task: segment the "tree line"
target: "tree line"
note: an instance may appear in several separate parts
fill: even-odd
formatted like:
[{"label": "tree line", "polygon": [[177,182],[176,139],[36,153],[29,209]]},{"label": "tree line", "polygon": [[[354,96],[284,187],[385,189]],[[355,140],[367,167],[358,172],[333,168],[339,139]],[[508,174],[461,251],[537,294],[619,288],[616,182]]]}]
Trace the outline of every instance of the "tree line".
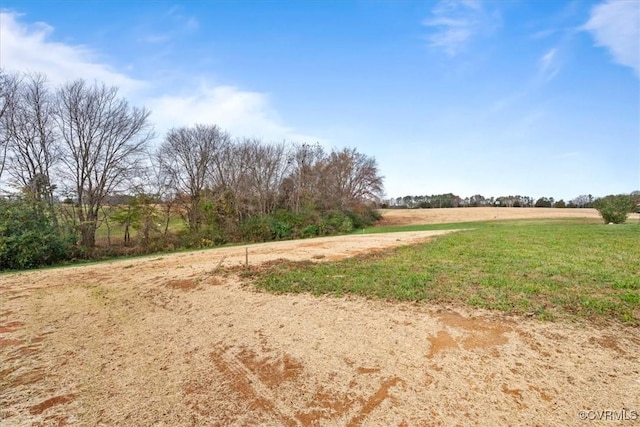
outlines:
[{"label": "tree line", "polygon": [[[80,79],[54,87],[43,74],[9,73],[0,69],[0,180],[11,188],[0,202],[0,268],[19,267],[53,262],[72,253],[90,256],[95,252],[97,230],[102,227],[109,230],[116,224],[124,228],[124,243],[152,250],[181,246],[199,247],[230,242],[279,239],[347,232],[372,222],[376,219],[375,207],[383,192],[383,181],[375,159],[350,148],[326,150],[318,144],[272,143],[256,138],[235,138],[213,123],[173,128],[160,138],[155,135],[148,108],[132,106],[118,92],[118,88]],[[8,259],[15,256],[20,246],[57,247],[49,255],[13,265]],[[176,216],[185,226],[171,227]],[[137,230],[137,240],[132,242],[130,229]]]},{"label": "tree line", "polygon": [[[586,195],[580,195],[572,199],[567,202],[561,198],[557,200],[552,197],[540,197],[536,199],[532,197],[518,195],[514,196],[486,197],[479,194],[464,198],[451,193],[443,194],[416,196],[407,195],[407,196],[384,200],[381,206],[392,208],[447,208],[470,207],[537,207],[560,208],[591,208],[596,207],[596,198],[590,194]],[[640,203],[640,191],[635,191],[627,195],[635,202],[634,206]]]}]

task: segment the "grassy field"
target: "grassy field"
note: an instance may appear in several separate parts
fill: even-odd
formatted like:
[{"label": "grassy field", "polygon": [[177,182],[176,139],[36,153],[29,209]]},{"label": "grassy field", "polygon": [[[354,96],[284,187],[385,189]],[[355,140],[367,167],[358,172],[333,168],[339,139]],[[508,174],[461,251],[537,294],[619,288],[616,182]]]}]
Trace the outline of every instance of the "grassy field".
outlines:
[{"label": "grassy field", "polygon": [[255,275],[255,284],[260,288],[278,293],[309,292],[315,294],[355,294],[367,297],[397,300],[460,303],[517,314],[524,314],[548,320],[559,318],[585,318],[596,321],[615,319],[627,324],[640,325],[640,224],[605,225],[589,220],[566,220],[562,219],[464,223],[395,227],[366,230],[377,232],[462,228],[466,230],[440,237],[426,244],[404,247],[337,262],[314,264],[278,263],[266,271]]},{"label": "grassy field", "polygon": [[[118,245],[122,244],[124,240],[124,236],[125,226],[112,218],[106,221],[102,218],[96,231],[96,238],[99,244],[104,245],[110,236],[111,244]],[[171,212],[168,230],[171,233],[177,233],[186,229],[187,225],[181,216],[176,212]],[[157,235],[164,232],[165,223],[164,213],[158,210],[157,217],[154,221],[154,231],[153,235]],[[138,228],[131,226],[129,231],[133,242],[139,238],[139,232]],[[107,207],[105,210],[109,215],[117,210],[112,207]]]}]

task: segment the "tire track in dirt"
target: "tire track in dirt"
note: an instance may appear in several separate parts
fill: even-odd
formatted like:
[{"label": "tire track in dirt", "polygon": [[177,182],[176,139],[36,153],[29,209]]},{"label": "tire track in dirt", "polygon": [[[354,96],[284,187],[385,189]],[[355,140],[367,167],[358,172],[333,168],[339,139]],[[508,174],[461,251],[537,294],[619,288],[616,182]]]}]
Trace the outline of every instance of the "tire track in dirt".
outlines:
[{"label": "tire track in dirt", "polygon": [[[274,356],[273,350],[267,350],[268,356],[260,356],[252,350],[225,347],[221,343],[210,355],[214,367],[225,379],[224,383],[229,387],[235,396],[235,400],[244,402],[243,410],[251,411],[249,422],[270,425],[297,426],[321,425],[325,422],[334,423],[343,420],[340,424],[351,427],[362,425],[367,419],[384,401],[392,398],[390,389],[403,382],[399,377],[380,378],[380,385],[369,397],[361,396],[356,399],[350,398],[356,388],[358,376],[375,374],[379,372],[378,368],[357,368],[355,377],[350,384],[350,390],[343,394],[330,393],[322,384],[314,384],[313,379],[305,370],[304,364],[285,353]],[[283,398],[279,393],[288,382],[292,389],[304,390],[314,397],[305,403],[296,402],[297,410],[291,407],[291,402]],[[217,419],[216,422],[231,425],[243,415],[237,412],[232,419]],[[196,390],[192,383],[187,388],[187,394]],[[193,408],[202,407],[194,404]]]},{"label": "tire track in dirt", "polygon": [[361,425],[366,419],[377,407],[381,405],[384,400],[390,398],[389,389],[399,383],[403,383],[401,379],[397,377],[393,377],[383,381],[378,390],[368,399],[364,403],[358,414],[353,417],[346,425],[348,427],[356,427]]},{"label": "tire track in dirt", "polygon": [[231,388],[238,394],[240,399],[250,404],[248,408],[252,413],[252,417],[260,418],[260,421],[269,422],[276,422],[281,425],[292,426],[296,425],[296,421],[283,414],[285,413],[278,407],[278,402],[268,385],[264,384],[257,375],[242,362],[238,356],[228,351],[222,351],[218,350],[213,352],[211,356],[213,363],[220,373],[228,379],[231,383]]}]

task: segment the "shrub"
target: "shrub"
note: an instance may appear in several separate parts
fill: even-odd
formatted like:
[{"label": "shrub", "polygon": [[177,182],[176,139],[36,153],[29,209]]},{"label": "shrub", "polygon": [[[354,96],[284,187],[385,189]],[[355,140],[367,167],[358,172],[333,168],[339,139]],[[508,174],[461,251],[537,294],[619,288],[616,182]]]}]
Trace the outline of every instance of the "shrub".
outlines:
[{"label": "shrub", "polygon": [[377,221],[381,218],[381,214],[377,210],[364,207],[360,209],[344,211],[340,211],[340,214],[345,215],[351,220],[351,230],[343,232],[348,232],[357,229],[359,229],[373,225]]},{"label": "shrub", "polygon": [[341,211],[332,211],[327,213],[325,222],[326,226],[326,234],[345,234],[349,233],[354,230],[353,222],[351,218],[345,212]]},{"label": "shrub", "polygon": [[278,209],[272,216],[271,226],[273,239],[278,240],[285,240],[299,237],[301,233],[300,231],[305,223],[306,219],[304,214],[291,212],[283,209]]},{"label": "shrub", "polygon": [[56,263],[72,257],[73,235],[64,232],[56,227],[47,213],[45,205],[41,202],[25,199],[0,200],[0,270],[9,269],[19,269],[32,268]]},{"label": "shrub", "polygon": [[264,242],[272,239],[272,233],[270,219],[268,216],[257,216],[248,218],[241,224],[241,229],[244,240],[254,242]]},{"label": "shrub", "polygon": [[301,237],[306,238],[319,236],[319,226],[315,224],[312,224],[305,227],[301,230]]},{"label": "shrub", "polygon": [[278,240],[284,240],[292,238],[292,228],[291,224],[285,221],[274,219],[271,223],[271,230],[273,239]]},{"label": "shrub", "polygon": [[634,209],[635,205],[631,196],[627,195],[610,195],[596,200],[593,205],[598,211],[605,223],[609,223],[620,224],[625,222],[628,217],[628,214]]}]

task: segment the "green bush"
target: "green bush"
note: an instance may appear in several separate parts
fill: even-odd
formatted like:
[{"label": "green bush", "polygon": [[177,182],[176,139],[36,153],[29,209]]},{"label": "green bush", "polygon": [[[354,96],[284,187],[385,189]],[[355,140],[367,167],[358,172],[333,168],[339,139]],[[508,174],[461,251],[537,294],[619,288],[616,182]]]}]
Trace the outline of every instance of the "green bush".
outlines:
[{"label": "green bush", "polygon": [[241,223],[242,239],[246,241],[261,242],[273,240],[282,240],[340,234],[347,234],[358,228],[372,225],[380,216],[376,210],[364,210],[360,212],[335,210],[322,213],[315,211],[305,211],[298,213],[283,210],[279,210],[270,215],[254,216],[246,219]]},{"label": "green bush", "polygon": [[56,227],[48,214],[43,203],[25,199],[17,199],[15,200],[0,200],[0,270],[32,268],[57,263],[71,258],[74,238],[72,234],[64,232]]},{"label": "green bush", "polygon": [[282,209],[278,209],[271,217],[271,222],[272,238],[276,240],[285,240],[299,237],[306,220],[305,215],[300,213],[296,213]]},{"label": "green bush", "polygon": [[271,232],[274,240],[284,240],[291,239],[293,230],[291,224],[285,221],[280,221],[275,219],[271,221]]},{"label": "green bush", "polygon": [[604,223],[622,224],[627,220],[629,213],[633,211],[635,204],[631,196],[622,194],[620,195],[610,195],[596,200],[593,205],[596,208],[603,219]]},{"label": "green bush", "polygon": [[264,242],[272,239],[271,220],[268,216],[256,216],[254,217],[250,217],[243,221],[241,225],[241,229],[243,240],[251,242]]},{"label": "green bush", "polygon": [[332,211],[327,214],[326,220],[327,228],[327,234],[344,234],[349,233],[354,230],[353,221],[347,213],[343,211]]},{"label": "green bush", "polygon": [[366,209],[359,211],[347,211],[346,214],[351,218],[353,225],[353,229],[358,229],[366,227],[373,225],[376,221],[380,220],[382,216],[377,210],[371,209]]},{"label": "green bush", "polygon": [[310,224],[312,225],[308,225],[301,230],[301,237],[306,238],[319,236],[319,226],[315,224]]}]

